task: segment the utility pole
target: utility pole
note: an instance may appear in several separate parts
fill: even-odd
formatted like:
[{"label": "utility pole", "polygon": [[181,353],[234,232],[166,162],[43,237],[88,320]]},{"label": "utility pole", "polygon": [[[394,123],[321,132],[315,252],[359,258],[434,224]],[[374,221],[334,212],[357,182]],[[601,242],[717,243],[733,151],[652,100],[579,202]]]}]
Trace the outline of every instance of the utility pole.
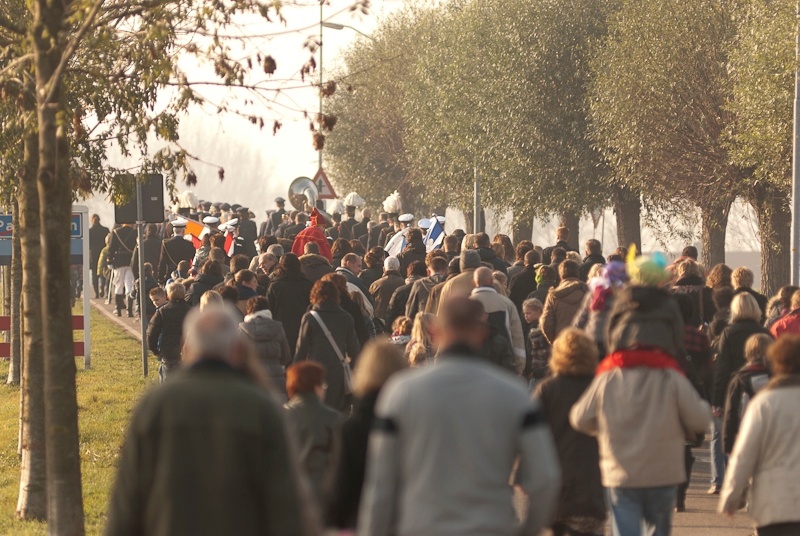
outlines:
[{"label": "utility pole", "polygon": [[480,177],[479,177],[477,165],[475,164],[473,169],[474,175],[474,207],[473,230],[475,234],[482,232],[481,223],[481,206]]},{"label": "utility pole", "polygon": [[[323,86],[323,42],[324,12],[323,10],[324,2],[320,1],[319,49],[319,109],[318,126],[321,134],[322,127],[323,101],[323,94],[322,90]],[[323,148],[319,147],[319,170],[323,169]]]},{"label": "utility pole", "polygon": [[144,218],[142,185],[139,180],[136,180],[137,223],[138,237],[138,252],[139,286],[138,293],[141,342],[141,354],[143,374],[144,378],[148,376],[148,357],[147,334],[147,319],[145,303],[146,295],[144,281],[144,251],[143,247],[145,222]]},{"label": "utility pole", "polygon": [[794,122],[792,179],[792,215],[791,238],[791,285],[797,285],[800,281],[800,248],[798,242],[800,238],[800,64],[796,64],[800,56],[800,27],[798,23],[800,19],[800,0],[797,5],[796,34],[796,56],[795,79]]}]

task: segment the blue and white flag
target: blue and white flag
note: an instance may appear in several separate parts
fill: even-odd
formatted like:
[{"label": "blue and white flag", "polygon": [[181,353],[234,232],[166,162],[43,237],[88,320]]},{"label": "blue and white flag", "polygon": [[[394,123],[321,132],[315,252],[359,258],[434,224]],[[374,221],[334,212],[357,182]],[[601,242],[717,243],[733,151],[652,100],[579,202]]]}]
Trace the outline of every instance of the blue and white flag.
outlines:
[{"label": "blue and white flag", "polygon": [[406,245],[406,237],[410,229],[411,228],[404,228],[404,229],[396,233],[389,241],[384,249],[389,256],[397,257],[404,249]]},{"label": "blue and white flag", "polygon": [[442,225],[435,216],[431,220],[432,223],[427,232],[423,240],[427,252],[442,248],[445,235],[444,229]]}]

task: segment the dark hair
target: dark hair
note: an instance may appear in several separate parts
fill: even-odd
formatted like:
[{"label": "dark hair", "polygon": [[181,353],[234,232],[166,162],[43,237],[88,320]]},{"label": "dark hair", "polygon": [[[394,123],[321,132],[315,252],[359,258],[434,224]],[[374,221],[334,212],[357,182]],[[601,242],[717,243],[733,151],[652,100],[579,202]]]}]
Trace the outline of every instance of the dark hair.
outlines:
[{"label": "dark hair", "polygon": [[234,286],[226,285],[222,284],[224,285],[219,285],[213,289],[217,291],[222,297],[224,301],[237,305],[239,300],[239,294],[237,288]]},{"label": "dark hair", "polygon": [[683,248],[681,256],[686,257],[688,257],[696,261],[699,255],[698,256],[698,251],[696,247],[694,246],[685,246],[687,247]]},{"label": "dark hair", "polygon": [[286,373],[286,385],[287,393],[290,398],[299,394],[312,393],[318,387],[324,384],[326,372],[324,367],[318,363],[313,361],[302,361],[287,368]]},{"label": "dark hair", "polygon": [[364,263],[370,268],[380,268],[386,256],[385,250],[381,247],[373,247],[365,254],[364,259]]},{"label": "dark hair", "polygon": [[151,223],[146,226],[145,233],[145,237],[148,238],[152,238],[157,236],[158,234],[158,226],[155,224]]},{"label": "dark hair", "polygon": [[484,320],[485,310],[481,302],[461,296],[454,296],[444,301],[440,306],[438,316],[442,327],[447,330],[454,330],[461,331],[473,329],[484,324]]},{"label": "dark hair", "polygon": [[415,276],[419,276],[424,277],[427,273],[426,267],[424,261],[414,261],[408,265],[407,270],[407,277]]},{"label": "dark hair", "polygon": [[453,251],[458,253],[459,247],[459,241],[457,236],[453,235],[447,235],[444,240],[444,245],[445,251]]},{"label": "dark hair", "polygon": [[706,280],[706,285],[713,289],[718,289],[722,287],[732,287],[731,277],[733,270],[725,264],[720,263],[714,266],[707,275]]},{"label": "dark hair", "polygon": [[256,274],[248,269],[243,269],[236,272],[235,276],[235,280],[237,284],[249,283],[257,279]]},{"label": "dark hair", "polygon": [[793,294],[800,289],[796,286],[788,285],[781,288],[778,294],[780,303],[782,307],[787,309],[791,308],[791,303]]},{"label": "dark hair", "polygon": [[237,273],[241,270],[249,269],[250,261],[247,256],[242,254],[238,254],[233,256],[230,260],[230,272]]},{"label": "dark hair", "polygon": [[531,246],[531,249],[524,254],[524,266],[528,267],[532,267],[541,262],[541,256],[538,251],[534,250]]},{"label": "dark hair", "polygon": [[347,254],[352,252],[352,248],[347,240],[342,238],[338,238],[340,239],[335,240],[333,244],[331,249],[331,253],[333,257],[342,257]]},{"label": "dark hair", "polygon": [[211,275],[218,276],[222,276],[222,268],[221,264],[217,261],[210,258],[209,257],[203,265],[201,269],[201,274]]},{"label": "dark hair", "polygon": [[201,246],[206,247],[211,247],[211,235],[207,233],[201,238]]},{"label": "dark hair", "polygon": [[224,263],[225,259],[226,259],[226,255],[223,249],[218,247],[213,247],[209,253],[209,259],[214,260],[221,263],[220,264]]},{"label": "dark hair", "polygon": [[187,273],[191,266],[188,260],[181,260],[178,264],[176,268],[181,273]]},{"label": "dark hair", "polygon": [[315,242],[307,242],[304,246],[304,254],[319,254],[319,245]]},{"label": "dark hair", "polygon": [[551,262],[558,262],[566,260],[566,250],[561,247],[554,247],[551,252]]},{"label": "dark hair", "polygon": [[265,235],[258,238],[259,249],[262,253],[266,252],[269,246],[273,245],[278,243],[278,239],[273,235]]},{"label": "dark hair", "polygon": [[482,232],[475,235],[475,246],[478,248],[491,248],[491,242],[487,233]]},{"label": "dark hair", "polygon": [[534,249],[531,241],[527,240],[523,240],[516,246],[515,251],[515,259],[518,261],[523,261],[527,252],[531,251]]},{"label": "dark hair", "polygon": [[147,277],[152,277],[153,275],[153,267],[151,263],[145,261],[144,266],[144,275]]},{"label": "dark hair", "polygon": [[269,304],[267,298],[261,296],[257,296],[251,298],[247,300],[246,305],[246,314],[250,315],[256,312],[269,309]]},{"label": "dark hair", "polygon": [[445,272],[448,266],[448,260],[444,257],[436,256],[431,259],[429,265],[431,270],[436,273]]},{"label": "dark hair", "polygon": [[509,236],[504,234],[496,234],[493,239],[493,244],[500,244],[503,248],[504,254],[502,258],[508,262],[514,262],[515,258],[515,249],[511,240]]},{"label": "dark hair", "polygon": [[796,374],[800,373],[800,335],[790,334],[784,334],[770,347],[767,353],[767,359],[771,369],[775,375],[781,375]]},{"label": "dark hair", "polygon": [[301,265],[298,257],[292,253],[285,253],[280,259],[278,265],[273,272],[273,277],[277,279],[288,276],[290,274],[302,274]]},{"label": "dark hair", "polygon": [[350,240],[350,245],[353,252],[362,257],[366,254],[366,249],[360,241],[356,239]]},{"label": "dark hair", "polygon": [[411,228],[407,234],[406,238],[408,244],[421,244],[423,239],[422,231],[418,228]]},{"label": "dark hair", "polygon": [[[310,303],[313,305],[318,305],[326,302],[338,304],[340,303],[340,291],[332,281],[320,279],[314,283],[310,295]],[[339,275],[337,274],[325,274],[328,275]]]},{"label": "dark hair", "polygon": [[564,260],[559,266],[559,275],[561,279],[572,278],[576,278],[580,276],[580,267],[577,262],[569,260]]},{"label": "dark hair", "polygon": [[435,249],[427,253],[425,260],[426,264],[430,266],[430,264],[434,258],[438,257],[443,258],[446,262],[448,259],[447,254],[443,250],[439,249]]},{"label": "dark hair", "polygon": [[211,239],[211,243],[213,247],[222,249],[224,253],[225,249],[225,242],[226,240],[224,235],[220,233],[214,233]]},{"label": "dark hair", "polygon": [[729,308],[734,295],[734,289],[729,286],[726,286],[715,289],[712,294],[712,300],[715,306],[718,310],[725,309]]}]

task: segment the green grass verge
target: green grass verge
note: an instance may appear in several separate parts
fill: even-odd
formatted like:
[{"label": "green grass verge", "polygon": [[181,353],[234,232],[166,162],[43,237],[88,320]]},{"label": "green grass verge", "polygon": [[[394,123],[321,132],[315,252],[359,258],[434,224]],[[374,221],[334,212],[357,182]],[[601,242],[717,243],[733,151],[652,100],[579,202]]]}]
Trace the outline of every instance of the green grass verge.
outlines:
[{"label": "green grass verge", "polygon": [[[157,362],[150,356],[148,379],[142,377],[140,344],[92,307],[91,314],[92,338],[92,367],[89,371],[83,369],[83,358],[76,359],[78,370],[77,378],[83,494],[87,535],[100,534],[105,524],[108,495],[113,484],[120,445],[133,407],[145,389],[157,381]],[[19,405],[19,387],[6,385],[7,371],[0,375],[0,534],[29,535],[46,534],[44,523],[22,522],[17,520],[15,514],[19,483],[19,459],[17,454]]]}]

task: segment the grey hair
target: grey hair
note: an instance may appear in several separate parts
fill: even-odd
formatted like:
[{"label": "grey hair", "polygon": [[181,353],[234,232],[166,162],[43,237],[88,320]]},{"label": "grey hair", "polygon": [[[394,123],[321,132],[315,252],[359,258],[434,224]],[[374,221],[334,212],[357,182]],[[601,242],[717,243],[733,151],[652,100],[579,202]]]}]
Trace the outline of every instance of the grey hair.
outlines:
[{"label": "grey hair", "polygon": [[397,257],[389,256],[384,261],[384,271],[398,271],[400,268],[400,263]]},{"label": "grey hair", "polygon": [[278,244],[271,244],[267,249],[267,253],[271,253],[272,254],[276,257],[280,257],[284,255],[284,249],[282,245]]},{"label": "grey hair", "polygon": [[191,363],[203,358],[214,358],[222,360],[229,360],[237,344],[239,333],[239,320],[230,306],[208,307],[202,311],[194,309],[188,314],[184,322],[183,330],[184,336],[184,358],[186,362]]},{"label": "grey hair", "polygon": [[462,272],[468,269],[473,268],[477,268],[481,266],[481,261],[479,253],[474,250],[469,249],[465,250],[462,250],[460,258],[460,268]]}]

